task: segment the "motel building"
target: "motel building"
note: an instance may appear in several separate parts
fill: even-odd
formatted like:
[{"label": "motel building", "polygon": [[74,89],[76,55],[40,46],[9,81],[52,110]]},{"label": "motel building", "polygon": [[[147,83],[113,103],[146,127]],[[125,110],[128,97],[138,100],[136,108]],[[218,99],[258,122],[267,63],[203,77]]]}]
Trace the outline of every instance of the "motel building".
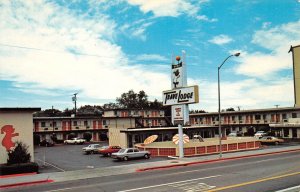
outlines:
[{"label": "motel building", "polygon": [[164,127],[169,124],[168,120],[165,116],[163,110],[147,110],[125,109],[118,109],[114,110],[110,110],[104,111],[103,115],[79,115],[67,117],[33,117],[34,134],[40,137],[40,141],[46,139],[51,139],[54,135],[58,140],[62,141],[68,138],[68,135],[72,134],[76,136],[82,138],[84,133],[88,132],[92,134],[92,141],[94,142],[105,141],[109,140],[111,145],[111,143],[118,143],[115,145],[121,145],[125,148],[124,142],[119,141],[120,135],[120,130],[130,128],[158,127]]},{"label": "motel building", "polygon": [[[92,141],[96,142],[109,140],[109,145],[118,145],[122,147],[132,147],[138,143],[143,143],[146,138],[152,135],[158,135],[157,141],[171,141],[173,136],[178,133],[178,127],[170,125],[169,117],[165,117],[164,110],[135,110],[119,109],[104,111],[103,116],[93,116],[83,117],[79,116],[73,117],[33,117],[34,127],[34,134],[39,135],[41,140],[50,138],[54,133],[58,140],[65,140],[70,133],[74,134],[78,137],[83,137],[83,133],[88,132],[92,133]],[[223,130],[225,130],[227,135],[231,132],[239,132],[246,136],[253,136],[255,132],[262,130],[267,132],[272,131],[277,136],[286,139],[300,139],[300,107],[287,107],[285,108],[255,109],[256,110],[226,111],[221,113],[221,125]],[[218,112],[211,113],[202,113],[190,114],[190,126],[183,126],[183,132],[191,138],[195,135],[199,135],[204,138],[218,137]]]},{"label": "motel building", "polygon": [[[280,137],[287,139],[300,139],[300,107],[287,107],[283,108],[279,108],[259,109],[248,110],[232,111],[221,112],[221,125],[222,129],[225,129],[227,135],[231,132],[239,132],[245,135],[252,136],[255,132],[259,131],[274,132],[275,136]],[[190,120],[191,126],[211,126],[218,127],[219,122],[218,119],[218,112],[212,113],[204,113],[190,114]],[[208,136],[206,132],[199,133],[204,137]],[[210,135],[217,134],[212,129]]]}]

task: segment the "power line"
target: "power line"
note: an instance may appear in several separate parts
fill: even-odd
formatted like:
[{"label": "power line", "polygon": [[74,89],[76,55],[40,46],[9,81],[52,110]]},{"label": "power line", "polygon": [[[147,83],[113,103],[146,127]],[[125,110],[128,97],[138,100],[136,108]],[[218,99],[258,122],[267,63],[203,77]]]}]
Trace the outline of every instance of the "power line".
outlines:
[{"label": "power line", "polygon": [[[55,51],[44,49],[30,47],[24,46],[13,45],[0,43],[0,46],[7,47],[17,48],[21,49],[25,49],[37,51],[49,52],[63,54],[71,54],[69,53],[68,53],[60,51]],[[98,57],[103,58],[107,58],[114,59],[117,57],[101,56],[102,55],[89,54],[77,52],[73,53],[77,55],[87,56]]]}]

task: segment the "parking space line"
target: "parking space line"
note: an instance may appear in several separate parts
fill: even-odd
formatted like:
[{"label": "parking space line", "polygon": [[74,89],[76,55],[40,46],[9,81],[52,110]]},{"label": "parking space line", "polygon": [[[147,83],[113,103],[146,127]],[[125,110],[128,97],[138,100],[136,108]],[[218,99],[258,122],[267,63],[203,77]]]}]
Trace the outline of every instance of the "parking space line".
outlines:
[{"label": "parking space line", "polygon": [[43,160],[37,159],[36,160],[51,166],[63,172],[65,172],[65,170],[54,165],[45,161],[45,163]]}]

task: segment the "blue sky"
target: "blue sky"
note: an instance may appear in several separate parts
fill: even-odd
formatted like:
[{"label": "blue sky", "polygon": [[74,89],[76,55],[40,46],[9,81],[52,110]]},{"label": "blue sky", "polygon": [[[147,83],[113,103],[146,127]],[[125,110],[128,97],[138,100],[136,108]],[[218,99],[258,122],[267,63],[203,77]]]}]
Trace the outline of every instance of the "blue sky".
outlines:
[{"label": "blue sky", "polygon": [[123,93],[131,89],[135,91],[144,90],[149,96],[149,100],[162,99],[162,91],[171,89],[170,72],[172,55],[181,55],[185,49],[189,85],[199,85],[200,103],[191,105],[189,109],[201,109],[212,112],[217,110],[217,68],[228,55],[241,51],[240,57],[229,59],[221,69],[221,96],[223,109],[231,107],[245,109],[271,108],[275,105],[282,107],[290,107],[294,104],[293,87],[292,55],[288,51],[291,45],[300,45],[300,0],[231,0],[123,0],[110,1],[98,0],[76,0],[54,1],[35,0],[31,1],[0,1],[0,107],[40,107],[44,109],[53,107],[60,109],[71,108],[75,105],[71,101],[72,94],[78,92],[78,105],[100,105],[113,101]]}]

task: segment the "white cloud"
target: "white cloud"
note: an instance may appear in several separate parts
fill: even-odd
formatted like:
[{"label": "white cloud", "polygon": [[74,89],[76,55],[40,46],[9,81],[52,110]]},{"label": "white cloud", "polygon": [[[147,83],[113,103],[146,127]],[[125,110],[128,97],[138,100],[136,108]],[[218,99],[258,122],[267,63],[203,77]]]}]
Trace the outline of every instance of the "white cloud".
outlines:
[{"label": "white cloud", "polygon": [[[283,78],[269,82],[259,81],[253,78],[251,79],[240,80],[235,82],[229,81],[221,81],[220,87],[221,99],[221,109],[226,109],[232,107],[236,109],[237,106],[239,106],[243,109],[273,108],[275,104],[279,104],[283,107],[288,106],[292,106],[293,96],[293,84],[292,80]],[[218,100],[217,83],[206,81],[189,81],[190,84],[199,84],[199,104],[190,105],[190,109],[203,109],[210,112],[218,112]]]},{"label": "white cloud", "polygon": [[197,13],[199,9],[197,6],[194,6],[189,2],[185,0],[150,0],[152,1],[146,0],[128,0],[128,3],[132,5],[139,6],[141,11],[145,13],[151,12],[157,17],[167,16],[176,17],[184,13],[188,14],[189,15],[193,15]]},{"label": "white cloud", "polygon": [[209,22],[217,22],[218,20],[219,19],[213,18],[214,19],[210,19],[205,15],[199,15],[195,17],[196,19]]},{"label": "white cloud", "polygon": [[[17,87],[21,90],[37,94],[48,94],[47,90],[54,89],[69,91],[80,90],[82,94],[90,98],[99,99],[110,99],[115,98],[122,93],[132,89],[136,91],[142,90],[151,95],[161,97],[161,90],[166,90],[169,86],[169,74],[158,73],[150,69],[146,73],[142,66],[129,66],[127,58],[120,47],[112,42],[116,32],[116,24],[105,15],[98,12],[96,18],[85,17],[84,15],[78,15],[55,4],[42,1],[27,1],[11,3],[10,1],[5,1],[0,8],[0,17],[6,19],[0,21],[0,44],[0,79],[14,81],[25,87]],[[3,46],[3,44],[29,47],[25,49]],[[78,52],[83,54],[72,54],[72,52]],[[28,84],[32,85],[27,88]]]},{"label": "white cloud", "polygon": [[155,54],[143,54],[141,55],[135,56],[133,59],[137,61],[151,61],[166,62],[171,60],[161,55]]},{"label": "white cloud", "polygon": [[232,41],[233,41],[229,36],[221,34],[221,35],[216,36],[209,40],[209,42],[213,43],[214,44],[221,45],[229,43]]},{"label": "white cloud", "polygon": [[291,69],[292,65],[292,56],[288,51],[291,45],[295,46],[300,44],[300,19],[299,21],[277,26],[273,28],[268,29],[264,29],[256,31],[253,37],[252,43],[262,47],[269,51],[268,53],[258,52],[254,52],[245,54],[242,50],[241,59],[241,63],[236,69],[236,73],[245,75],[247,76],[264,78],[277,72],[287,69]]}]

